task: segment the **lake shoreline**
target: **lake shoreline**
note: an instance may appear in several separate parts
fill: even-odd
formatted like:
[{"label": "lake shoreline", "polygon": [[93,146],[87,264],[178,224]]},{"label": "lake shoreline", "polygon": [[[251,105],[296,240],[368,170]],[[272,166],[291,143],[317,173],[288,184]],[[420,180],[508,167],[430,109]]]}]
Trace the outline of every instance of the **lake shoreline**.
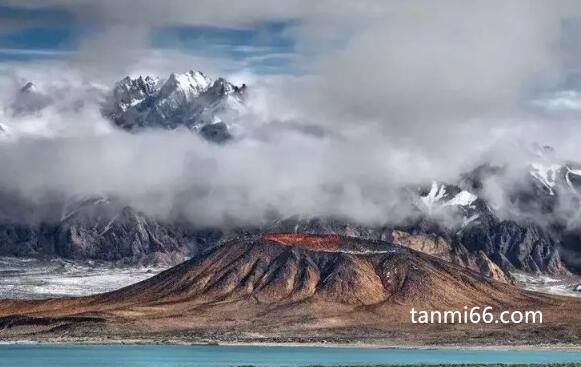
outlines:
[{"label": "lake shoreline", "polygon": [[255,342],[191,341],[175,339],[176,340],[138,339],[95,339],[91,338],[77,339],[60,339],[50,341],[44,340],[23,339],[19,340],[6,340],[0,341],[0,345],[67,345],[71,346],[80,345],[131,345],[188,346],[263,347],[320,348],[350,348],[373,349],[398,349],[421,350],[463,350],[518,351],[535,350],[558,351],[567,351],[576,352],[581,351],[581,345],[567,344],[509,345],[511,346],[501,345],[450,344],[434,345],[392,344],[370,343],[363,343],[359,342],[349,343],[343,343],[311,342],[307,343],[293,342]]}]

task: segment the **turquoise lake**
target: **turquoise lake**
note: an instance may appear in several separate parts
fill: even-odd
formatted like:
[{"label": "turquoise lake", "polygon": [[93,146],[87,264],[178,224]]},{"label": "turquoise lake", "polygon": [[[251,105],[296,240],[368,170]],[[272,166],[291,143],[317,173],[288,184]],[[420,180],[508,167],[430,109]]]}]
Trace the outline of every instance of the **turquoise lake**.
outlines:
[{"label": "turquoise lake", "polygon": [[581,352],[575,351],[519,350],[480,350],[365,348],[251,346],[180,346],[172,345],[46,345],[6,344],[0,346],[0,367],[163,367],[214,366],[255,365],[290,366],[318,364],[327,365],[402,364],[475,363],[534,363],[581,362]]}]

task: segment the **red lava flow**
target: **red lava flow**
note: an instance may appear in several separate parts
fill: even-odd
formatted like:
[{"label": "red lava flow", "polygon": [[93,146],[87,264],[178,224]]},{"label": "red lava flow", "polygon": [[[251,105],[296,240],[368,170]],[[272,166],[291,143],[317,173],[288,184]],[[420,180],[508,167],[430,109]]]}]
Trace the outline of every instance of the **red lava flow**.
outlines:
[{"label": "red lava flow", "polygon": [[300,233],[269,233],[262,235],[263,239],[276,242],[283,245],[305,248],[305,249],[318,251],[325,250],[338,250],[340,237],[335,234],[326,234],[316,235]]}]

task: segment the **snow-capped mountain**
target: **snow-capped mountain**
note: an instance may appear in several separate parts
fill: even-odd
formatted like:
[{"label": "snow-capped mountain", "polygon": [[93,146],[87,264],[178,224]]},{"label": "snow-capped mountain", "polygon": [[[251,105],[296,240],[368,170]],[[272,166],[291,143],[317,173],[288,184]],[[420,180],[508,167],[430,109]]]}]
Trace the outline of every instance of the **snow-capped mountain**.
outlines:
[{"label": "snow-capped mountain", "polygon": [[535,179],[537,184],[550,196],[567,193],[573,194],[580,197],[581,181],[581,169],[576,168],[577,165],[566,163],[557,163],[535,162],[530,164],[530,175]]},{"label": "snow-capped mountain", "polygon": [[[566,273],[568,269],[579,273],[576,257],[581,251],[580,244],[581,202],[579,195],[581,191],[581,171],[578,164],[559,160],[551,146],[537,146],[530,159],[512,163],[512,168],[485,164],[463,174],[457,182],[449,183],[434,181],[430,185],[420,188],[415,204],[421,214],[403,226],[404,230],[415,235],[428,234],[439,236],[451,244],[451,248],[474,255],[481,251],[504,271],[522,270],[528,272]],[[486,185],[508,182],[504,206],[498,207],[487,191]]]},{"label": "snow-capped mountain", "polygon": [[578,197],[581,187],[581,165],[573,162],[563,162],[556,157],[554,148],[547,146],[542,146],[535,144],[535,156],[528,165],[528,171],[538,189],[543,191],[550,196],[555,196],[569,194],[573,194]]},{"label": "snow-capped mountain", "polygon": [[100,84],[91,82],[65,82],[55,85],[38,85],[33,81],[26,82],[14,93],[12,98],[4,108],[5,114],[11,118],[16,119],[42,113],[45,110],[50,108],[60,112],[68,112],[81,110],[85,105],[98,103],[107,95],[107,88]]},{"label": "snow-capped mountain", "polygon": [[539,272],[562,273],[564,268],[560,261],[559,244],[551,231],[535,222],[523,219],[519,221],[504,219],[491,208],[480,189],[483,175],[498,174],[498,170],[481,168],[467,174],[457,185],[433,181],[429,189],[420,189],[417,207],[423,213],[404,225],[402,229],[417,236],[425,234],[435,235],[449,244],[449,257],[461,263],[479,263],[475,259],[489,260],[505,272],[517,270],[534,273]]},{"label": "snow-capped mountain", "polygon": [[462,226],[466,226],[471,222],[478,219],[483,212],[490,213],[484,201],[472,192],[455,185],[450,185],[436,181],[432,181],[429,191],[421,193],[419,197],[420,208],[432,216],[447,212],[461,217],[462,221]]},{"label": "snow-capped mountain", "polygon": [[155,128],[174,129],[178,127],[184,127],[199,132],[210,141],[221,142],[230,138],[236,129],[237,121],[245,109],[244,102],[245,85],[238,87],[221,78],[213,80],[199,71],[190,71],[183,74],[173,73],[165,80],[154,78],[149,76],[133,78],[127,77],[118,82],[102,108],[103,114],[109,118],[118,126],[124,129],[133,131],[145,128]]},{"label": "snow-capped mountain", "polygon": [[35,84],[31,82],[27,82],[20,90],[11,105],[11,110],[14,115],[21,115],[38,112],[53,102],[50,96],[41,92]]},{"label": "snow-capped mountain", "polygon": [[[235,86],[223,78],[212,79],[200,71],[191,71],[184,73],[173,73],[164,79],[150,76],[126,77],[118,81],[111,89],[98,83],[83,81],[64,81],[56,84],[44,85],[29,81],[24,82],[12,93],[12,97],[0,109],[7,126],[2,126],[3,130],[22,125],[23,119],[27,125],[36,117],[43,121],[49,120],[55,112],[68,114],[71,121],[77,120],[84,121],[93,116],[93,111],[111,121],[113,126],[132,132],[149,128],[173,129],[183,127],[199,133],[205,138],[214,142],[223,142],[238,134],[241,130],[241,118],[247,110],[245,102],[246,85]],[[24,127],[25,131],[35,131],[40,129]]]},{"label": "snow-capped mountain", "polygon": [[2,123],[4,132],[0,134],[10,140],[17,140],[24,137],[69,137],[87,135],[98,135],[112,131],[113,125],[102,117],[98,107],[108,92],[107,88],[99,84],[80,80],[39,83],[14,81],[13,88],[6,88],[0,104],[0,122]]}]

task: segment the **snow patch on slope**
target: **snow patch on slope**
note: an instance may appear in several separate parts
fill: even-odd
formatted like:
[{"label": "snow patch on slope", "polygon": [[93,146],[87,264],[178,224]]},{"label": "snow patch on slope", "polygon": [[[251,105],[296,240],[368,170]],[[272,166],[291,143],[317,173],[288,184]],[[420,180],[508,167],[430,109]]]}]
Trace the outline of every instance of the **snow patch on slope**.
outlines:
[{"label": "snow patch on slope", "polygon": [[209,88],[212,82],[210,78],[198,71],[193,71],[193,70],[183,74],[173,73],[170,76],[160,89],[160,94],[164,96],[168,101],[168,103],[188,103],[199,96]]},{"label": "snow patch on slope", "polygon": [[477,199],[477,196],[465,190],[463,190],[455,196],[450,200],[443,205],[450,206],[469,206],[473,204]]},{"label": "snow patch on slope", "polygon": [[427,195],[421,197],[420,199],[428,209],[432,209],[435,205],[448,206],[470,206],[479,198],[471,192],[464,190],[462,190],[455,195],[451,199],[447,199],[448,193],[447,188],[445,184],[440,184],[436,181],[432,181],[431,188]]},{"label": "snow patch on slope", "polygon": [[565,177],[567,184],[573,193],[577,195],[577,196],[581,196],[581,194],[577,189],[573,183],[571,179],[571,175],[581,177],[581,170],[571,169],[567,166],[567,171],[565,175]]},{"label": "snow patch on slope", "polygon": [[431,212],[435,204],[440,202],[441,199],[443,199],[446,193],[445,185],[439,185],[437,181],[432,181],[431,188],[429,192],[426,196],[422,196],[420,199],[424,204],[429,211]]},{"label": "snow patch on slope", "polygon": [[538,181],[548,189],[550,195],[554,195],[554,188],[556,184],[557,179],[557,175],[562,166],[558,164],[550,163],[544,163],[536,162],[531,164],[531,168],[530,172],[531,176],[538,180]]},{"label": "snow patch on slope", "polygon": [[478,197],[474,194],[466,190],[460,190],[456,187],[438,183],[439,182],[433,181],[432,182],[430,190],[425,196],[420,196],[420,200],[430,215],[440,209],[448,207],[451,208],[459,208],[463,214],[462,227],[466,226],[480,217],[480,215],[475,204]]}]

